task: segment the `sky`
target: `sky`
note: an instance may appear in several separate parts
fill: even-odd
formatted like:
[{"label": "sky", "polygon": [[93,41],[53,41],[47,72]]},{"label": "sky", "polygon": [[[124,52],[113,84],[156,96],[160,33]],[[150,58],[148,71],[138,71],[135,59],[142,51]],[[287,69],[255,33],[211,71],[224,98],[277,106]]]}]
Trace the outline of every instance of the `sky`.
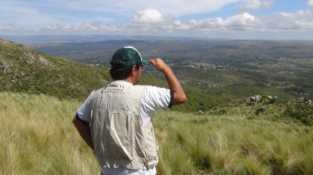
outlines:
[{"label": "sky", "polygon": [[47,0],[0,0],[0,34],[27,35],[48,35],[61,34],[70,35],[74,34],[85,35],[95,34],[106,35],[129,35],[168,36],[178,36],[207,38],[276,39],[306,39],[313,40],[313,0],[159,0],[155,1],[139,0]]}]

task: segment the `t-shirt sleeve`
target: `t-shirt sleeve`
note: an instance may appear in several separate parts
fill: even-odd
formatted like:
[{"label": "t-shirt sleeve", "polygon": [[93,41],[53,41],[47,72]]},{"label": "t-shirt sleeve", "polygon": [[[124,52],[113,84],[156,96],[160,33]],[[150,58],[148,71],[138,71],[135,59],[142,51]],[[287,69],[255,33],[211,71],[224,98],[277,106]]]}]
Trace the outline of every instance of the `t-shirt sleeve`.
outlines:
[{"label": "t-shirt sleeve", "polygon": [[169,89],[152,86],[146,86],[144,90],[144,96],[142,97],[141,104],[144,106],[142,106],[145,112],[152,112],[158,109],[163,108],[163,109],[166,108],[170,107],[171,101],[171,94]]},{"label": "t-shirt sleeve", "polygon": [[78,109],[76,113],[76,116],[80,119],[86,122],[89,122],[90,120],[92,107],[91,109],[91,102],[94,97],[95,92],[93,90],[90,95],[87,98],[81,105]]}]

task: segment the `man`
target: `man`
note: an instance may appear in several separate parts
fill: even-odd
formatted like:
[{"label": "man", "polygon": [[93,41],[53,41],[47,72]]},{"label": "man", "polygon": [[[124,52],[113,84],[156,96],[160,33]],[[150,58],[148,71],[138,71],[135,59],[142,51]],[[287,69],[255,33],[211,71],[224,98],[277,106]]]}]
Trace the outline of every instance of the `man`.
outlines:
[{"label": "man", "polygon": [[78,110],[73,122],[81,136],[85,141],[93,150],[101,167],[103,175],[155,175],[158,161],[158,149],[151,120],[151,116],[152,112],[160,108],[164,108],[183,103],[187,100],[184,90],[169,66],[161,58],[156,58],[149,61],[154,67],[165,75],[169,88],[168,89],[151,86],[134,85],[141,77],[144,64],[145,64],[141,54],[137,49],[131,46],[126,46],[116,51],[112,57],[110,73],[113,81],[105,87],[92,92]]}]

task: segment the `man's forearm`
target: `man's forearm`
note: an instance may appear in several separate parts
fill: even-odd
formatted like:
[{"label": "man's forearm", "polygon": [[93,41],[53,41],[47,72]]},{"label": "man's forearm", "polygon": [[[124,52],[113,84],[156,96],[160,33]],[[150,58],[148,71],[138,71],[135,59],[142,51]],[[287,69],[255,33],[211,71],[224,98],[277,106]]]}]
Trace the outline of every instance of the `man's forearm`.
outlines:
[{"label": "man's forearm", "polygon": [[170,90],[171,88],[172,93],[174,96],[174,103],[177,104],[184,103],[187,99],[184,91],[179,81],[176,77],[172,70],[169,66],[166,66],[162,71],[165,76],[168,83]]},{"label": "man's forearm", "polygon": [[91,134],[90,129],[88,124],[84,122],[77,118],[77,116],[76,116],[73,121],[73,123],[80,135],[83,139],[88,145],[90,148],[94,149],[91,137]]},{"label": "man's forearm", "polygon": [[183,103],[187,101],[187,98],[183,89],[180,83],[173,72],[171,68],[160,58],[156,58],[154,59],[150,59],[149,61],[157,70],[162,71],[166,78],[170,89],[171,89],[172,93],[172,104],[179,104]]}]

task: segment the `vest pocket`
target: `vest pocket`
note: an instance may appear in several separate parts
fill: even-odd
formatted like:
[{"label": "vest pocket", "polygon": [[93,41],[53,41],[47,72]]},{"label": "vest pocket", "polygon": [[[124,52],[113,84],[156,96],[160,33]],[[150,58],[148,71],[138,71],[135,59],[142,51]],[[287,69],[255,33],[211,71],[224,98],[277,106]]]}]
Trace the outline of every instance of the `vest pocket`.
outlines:
[{"label": "vest pocket", "polygon": [[128,159],[130,162],[133,159],[135,138],[134,117],[133,113],[129,111],[117,111],[119,112],[115,112],[111,113],[110,122],[110,134],[112,138],[113,144],[111,148],[116,151],[112,154],[115,156],[119,156],[118,160],[119,159]]}]

